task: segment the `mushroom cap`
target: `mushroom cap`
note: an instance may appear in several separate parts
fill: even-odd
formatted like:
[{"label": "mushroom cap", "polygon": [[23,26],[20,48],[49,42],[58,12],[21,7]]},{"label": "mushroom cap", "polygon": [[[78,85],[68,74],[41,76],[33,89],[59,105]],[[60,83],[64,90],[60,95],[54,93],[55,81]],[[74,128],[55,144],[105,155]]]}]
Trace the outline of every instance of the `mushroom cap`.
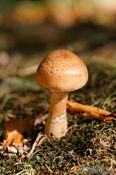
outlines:
[{"label": "mushroom cap", "polygon": [[78,56],[71,52],[66,50],[60,49],[62,50],[56,50],[47,55],[40,65],[39,66],[37,70],[36,77],[38,84],[39,84],[43,87],[48,89],[52,91],[59,92],[68,92],[73,91],[77,89],[79,89],[85,85],[88,79],[88,72],[86,66],[83,62]]}]

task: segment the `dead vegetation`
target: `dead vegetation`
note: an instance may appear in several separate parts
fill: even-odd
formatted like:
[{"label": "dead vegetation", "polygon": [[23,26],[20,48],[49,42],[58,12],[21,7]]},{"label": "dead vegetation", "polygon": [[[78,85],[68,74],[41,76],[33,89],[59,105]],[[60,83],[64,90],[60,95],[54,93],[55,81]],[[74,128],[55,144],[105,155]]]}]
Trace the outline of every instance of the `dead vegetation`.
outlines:
[{"label": "dead vegetation", "polygon": [[[33,76],[25,77],[17,77],[15,74],[11,76],[6,76],[6,79],[1,82],[1,85],[7,86],[7,84],[3,85],[5,80],[8,84],[7,78],[11,81],[10,83],[14,85],[14,88],[8,89],[7,94],[9,95],[1,95],[1,119],[13,121],[13,120],[17,121],[22,118],[35,118],[35,123],[31,131],[31,135],[28,136],[28,134],[24,132],[23,135],[23,146],[18,147],[12,146],[3,147],[3,134],[4,123],[5,122],[1,123],[0,162],[0,174],[29,174],[65,174],[90,174],[94,173],[105,174],[115,174],[115,138],[116,135],[115,130],[115,121],[109,122],[105,122],[98,120],[93,119],[89,116],[85,118],[85,117],[78,113],[72,116],[68,114],[69,128],[67,135],[59,140],[53,138],[40,141],[39,142],[37,134],[43,132],[46,118],[46,115],[48,111],[48,98],[46,92],[36,87],[35,81]],[[116,112],[115,109],[115,93],[113,93],[115,88],[115,68],[109,66],[102,66],[97,63],[97,67],[95,64],[89,64],[89,70],[90,78],[88,84],[84,89],[74,93],[70,93],[70,99],[72,99],[85,104],[89,104],[97,106],[103,108],[112,112]],[[14,83],[14,79],[16,80],[16,84]],[[18,118],[20,119],[10,119],[12,118]],[[25,84],[21,83],[25,81]],[[32,82],[34,82],[32,87]]]},{"label": "dead vegetation", "polygon": [[[57,30],[52,25],[54,31],[59,34],[63,33],[64,38],[60,37],[56,40],[52,40],[46,39],[42,36],[39,44],[43,41],[41,45],[42,49],[37,50],[37,54],[33,54],[33,47],[31,51],[32,54],[23,52],[24,50],[20,47],[22,41],[19,41],[15,35],[14,39],[18,44],[13,48],[1,52],[0,57],[0,175],[36,175],[52,174],[61,175],[84,174],[91,175],[95,174],[106,175],[114,175],[116,171],[115,150],[116,152],[116,137],[115,120],[107,121],[103,121],[104,118],[101,119],[97,118],[91,118],[90,113],[87,115],[73,111],[73,113],[68,112],[68,130],[66,136],[59,140],[52,137],[48,139],[43,134],[49,106],[49,93],[38,86],[35,81],[35,69],[45,54],[49,52],[50,48],[54,49],[57,47],[69,49],[79,54],[88,65],[89,75],[89,80],[87,86],[76,92],[70,93],[69,100],[73,100],[79,103],[92,106],[92,109],[97,109],[93,107],[101,108],[103,110],[108,111],[112,114],[116,114],[116,54],[115,31],[116,30],[93,25],[87,23],[70,29]],[[13,139],[4,141],[4,140],[9,132],[14,132],[15,123],[19,131],[14,134],[20,134],[20,138],[17,142],[22,144],[17,147]],[[42,48],[45,44],[50,46],[48,47]],[[31,38],[29,38],[29,42],[31,42]],[[2,58],[6,58],[3,62]]]}]

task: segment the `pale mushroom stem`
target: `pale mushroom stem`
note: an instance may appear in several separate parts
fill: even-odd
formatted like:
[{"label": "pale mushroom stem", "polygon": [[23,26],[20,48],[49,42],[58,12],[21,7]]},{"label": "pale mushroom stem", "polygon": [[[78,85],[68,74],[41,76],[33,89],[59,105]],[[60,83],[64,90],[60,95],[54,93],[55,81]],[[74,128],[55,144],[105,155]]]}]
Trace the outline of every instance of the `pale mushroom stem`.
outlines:
[{"label": "pale mushroom stem", "polygon": [[50,105],[48,118],[45,126],[45,134],[48,136],[50,136],[51,133],[55,138],[59,138],[65,135],[67,131],[67,122],[66,109],[66,105],[68,94],[69,93],[61,92],[52,92],[51,97],[51,103]]}]

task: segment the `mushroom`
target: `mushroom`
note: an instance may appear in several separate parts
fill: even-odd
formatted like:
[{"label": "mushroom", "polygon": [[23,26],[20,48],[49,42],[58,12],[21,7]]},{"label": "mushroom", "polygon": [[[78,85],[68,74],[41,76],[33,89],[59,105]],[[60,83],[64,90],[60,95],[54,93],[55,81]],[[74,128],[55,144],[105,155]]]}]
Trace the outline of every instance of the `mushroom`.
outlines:
[{"label": "mushroom", "polygon": [[67,50],[62,49],[60,50],[56,50],[47,55],[40,65],[39,66],[37,70],[36,77],[38,84],[45,88],[49,89],[51,93],[51,102],[49,110],[49,114],[45,126],[45,133],[48,137],[52,134],[55,138],[59,138],[65,135],[67,131],[67,123],[66,108],[66,104],[68,96],[68,92],[73,91],[77,89],[79,89],[85,85],[88,79],[88,72],[86,66],[78,56],[71,52]]}]

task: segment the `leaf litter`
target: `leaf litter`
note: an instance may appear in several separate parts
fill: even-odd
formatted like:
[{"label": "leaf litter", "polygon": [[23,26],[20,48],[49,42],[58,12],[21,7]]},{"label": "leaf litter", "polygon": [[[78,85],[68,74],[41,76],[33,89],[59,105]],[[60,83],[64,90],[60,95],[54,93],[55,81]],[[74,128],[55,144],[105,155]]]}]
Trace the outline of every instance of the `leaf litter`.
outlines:
[{"label": "leaf litter", "polygon": [[[84,118],[81,113],[71,114],[68,113],[68,124],[69,128],[67,134],[59,140],[52,137],[50,138],[46,138],[41,141],[41,137],[44,138],[43,131],[44,133],[44,127],[47,116],[49,104],[48,92],[38,87],[35,81],[34,72],[27,72],[31,69],[27,69],[27,64],[30,60],[23,61],[21,58],[16,64],[16,58],[13,65],[8,66],[3,65],[4,69],[0,72],[0,124],[0,174],[3,175],[10,174],[8,175],[16,174],[14,175],[25,174],[33,175],[53,174],[67,175],[76,174],[86,174],[90,175],[95,174],[115,174],[116,168],[115,154],[116,148],[116,132],[115,127],[116,121],[105,121],[97,119],[93,119],[89,116]],[[99,107],[109,111],[112,113],[116,113],[116,95],[115,91],[116,87],[116,79],[115,58],[114,54],[116,54],[112,46],[107,46],[107,53],[103,46],[93,51],[85,49],[82,54],[83,57],[88,64],[89,74],[89,80],[87,86],[80,90],[70,94],[69,99],[72,99],[80,103]],[[19,123],[20,120],[21,124],[19,126],[21,136],[20,140],[21,144],[20,146],[12,145],[12,140],[7,147],[4,142],[4,137],[5,125],[9,124],[11,130],[15,123]],[[108,59],[109,55],[113,58],[111,64],[107,64],[105,59],[100,59],[101,56]],[[20,75],[16,72],[23,69],[24,73]],[[26,128],[28,128],[31,120],[33,120],[28,133]],[[76,51],[75,43],[72,43],[71,47]],[[5,127],[8,131],[8,127]],[[26,74],[25,70],[26,67]]]}]

